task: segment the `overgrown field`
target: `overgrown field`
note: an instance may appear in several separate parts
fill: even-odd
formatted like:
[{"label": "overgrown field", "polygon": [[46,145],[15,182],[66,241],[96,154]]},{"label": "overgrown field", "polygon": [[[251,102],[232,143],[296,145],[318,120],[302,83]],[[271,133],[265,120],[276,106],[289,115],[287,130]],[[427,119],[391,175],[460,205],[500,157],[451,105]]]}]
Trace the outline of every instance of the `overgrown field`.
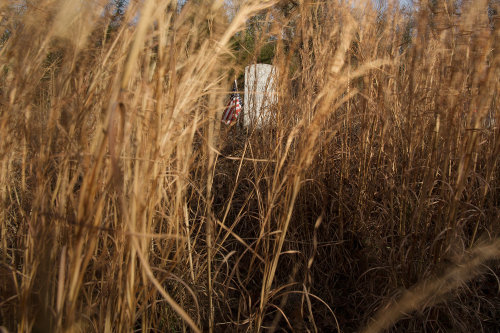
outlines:
[{"label": "overgrown field", "polygon": [[[58,332],[206,331],[217,332],[337,332],[498,332],[500,325],[500,112],[499,108],[500,44],[499,0],[421,0],[402,7],[398,1],[291,1],[255,1],[189,0],[182,6],[174,0],[88,1],[64,0],[13,0],[0,2],[0,327],[9,331]],[[276,65],[278,101],[269,112],[270,120],[262,127],[225,126],[220,121],[234,78],[241,82],[245,66],[259,61]]]}]

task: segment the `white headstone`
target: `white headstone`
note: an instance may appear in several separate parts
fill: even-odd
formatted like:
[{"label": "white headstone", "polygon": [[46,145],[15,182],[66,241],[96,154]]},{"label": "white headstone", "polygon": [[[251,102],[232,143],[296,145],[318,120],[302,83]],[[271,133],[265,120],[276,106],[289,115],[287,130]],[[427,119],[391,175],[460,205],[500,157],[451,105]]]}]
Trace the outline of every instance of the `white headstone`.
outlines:
[{"label": "white headstone", "polygon": [[276,71],[274,66],[266,64],[256,64],[245,67],[245,84],[244,107],[244,125],[260,127],[264,124],[269,123],[271,118],[270,107],[277,102],[277,96],[275,83]]}]

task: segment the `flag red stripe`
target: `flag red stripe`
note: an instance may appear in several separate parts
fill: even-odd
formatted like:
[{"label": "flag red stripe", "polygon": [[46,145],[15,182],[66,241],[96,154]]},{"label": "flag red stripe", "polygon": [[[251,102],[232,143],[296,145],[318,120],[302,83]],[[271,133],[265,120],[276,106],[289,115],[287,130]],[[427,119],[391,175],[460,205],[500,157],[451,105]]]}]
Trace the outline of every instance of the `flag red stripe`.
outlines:
[{"label": "flag red stripe", "polygon": [[241,110],[241,106],[239,97],[235,95],[229,102],[224,111],[222,121],[223,122],[227,125],[231,124],[232,122],[236,120]]}]

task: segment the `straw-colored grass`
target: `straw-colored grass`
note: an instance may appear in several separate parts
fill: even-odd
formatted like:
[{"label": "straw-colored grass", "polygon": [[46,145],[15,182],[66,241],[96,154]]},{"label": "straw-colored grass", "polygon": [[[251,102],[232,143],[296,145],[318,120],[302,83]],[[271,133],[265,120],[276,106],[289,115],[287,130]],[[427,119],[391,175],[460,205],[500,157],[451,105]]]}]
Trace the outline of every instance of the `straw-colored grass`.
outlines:
[{"label": "straw-colored grass", "polygon": [[[223,0],[189,1],[181,9],[176,1],[131,0],[119,21],[107,0],[18,0],[0,4],[0,330],[49,332],[212,331],[408,331],[493,332],[500,326],[499,239],[500,212],[499,43],[498,1],[417,1],[403,9],[396,0],[376,9],[373,1],[234,1],[229,10]],[[242,75],[244,67],[271,53],[277,72],[278,103],[270,109],[270,120],[262,128],[227,127],[219,122],[232,81]]]}]

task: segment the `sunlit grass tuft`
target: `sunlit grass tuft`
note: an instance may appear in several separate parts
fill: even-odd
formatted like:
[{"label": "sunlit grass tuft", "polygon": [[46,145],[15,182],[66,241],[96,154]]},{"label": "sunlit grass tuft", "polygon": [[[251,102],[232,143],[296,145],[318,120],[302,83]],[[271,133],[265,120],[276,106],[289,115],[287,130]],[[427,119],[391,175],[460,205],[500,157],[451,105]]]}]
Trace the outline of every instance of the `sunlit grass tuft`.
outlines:
[{"label": "sunlit grass tuft", "polygon": [[[107,1],[41,0],[0,5],[0,324],[12,331],[248,331],[280,330],[311,331],[421,331],[492,331],[498,327],[498,282],[499,158],[500,154],[498,96],[499,86],[498,3],[489,1],[435,2],[421,1],[403,11],[393,0],[378,10],[369,0],[347,5],[337,1],[236,1],[229,20],[223,1],[188,1],[181,10],[175,1],[130,1],[120,19]],[[219,122],[234,77],[241,81],[245,66],[260,61],[271,62],[277,69],[278,103],[269,110],[270,120],[261,128],[227,127]]]}]

